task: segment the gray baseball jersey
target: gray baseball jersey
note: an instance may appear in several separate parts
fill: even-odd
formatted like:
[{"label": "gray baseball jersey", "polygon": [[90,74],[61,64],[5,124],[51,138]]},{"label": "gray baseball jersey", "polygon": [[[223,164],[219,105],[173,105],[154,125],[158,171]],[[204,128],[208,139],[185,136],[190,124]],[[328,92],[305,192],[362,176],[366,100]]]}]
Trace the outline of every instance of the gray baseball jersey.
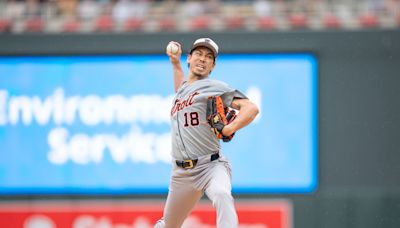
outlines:
[{"label": "gray baseball jersey", "polygon": [[232,88],[225,83],[217,80],[206,78],[189,83],[184,81],[178,90],[173,101],[171,112],[172,157],[177,160],[194,159],[206,155],[218,152],[220,149],[220,141],[211,131],[206,119],[206,110],[208,97],[213,96],[220,95],[223,101],[224,105],[230,107],[234,98],[247,98],[244,94],[237,90]]}]

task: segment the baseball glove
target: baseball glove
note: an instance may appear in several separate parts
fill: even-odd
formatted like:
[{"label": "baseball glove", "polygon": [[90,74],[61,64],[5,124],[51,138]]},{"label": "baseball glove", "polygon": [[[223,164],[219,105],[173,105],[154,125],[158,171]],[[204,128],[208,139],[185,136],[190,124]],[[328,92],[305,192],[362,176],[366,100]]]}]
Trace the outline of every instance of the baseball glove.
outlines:
[{"label": "baseball glove", "polygon": [[224,105],[220,96],[213,96],[208,98],[206,116],[207,114],[207,120],[209,124],[211,127],[211,131],[215,134],[218,139],[222,139],[225,142],[229,142],[233,137],[235,133],[229,136],[224,136],[222,133],[223,128],[228,124],[232,122],[236,117],[236,111],[227,107],[224,107]]}]

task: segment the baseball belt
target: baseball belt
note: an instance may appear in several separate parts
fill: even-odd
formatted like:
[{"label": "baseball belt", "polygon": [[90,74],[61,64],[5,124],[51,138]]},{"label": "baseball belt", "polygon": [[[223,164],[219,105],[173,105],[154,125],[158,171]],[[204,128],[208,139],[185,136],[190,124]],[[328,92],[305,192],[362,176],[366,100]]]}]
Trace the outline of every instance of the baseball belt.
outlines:
[{"label": "baseball belt", "polygon": [[[194,159],[192,160],[176,160],[176,162],[177,166],[186,169],[190,169],[195,167],[198,161],[198,159]],[[215,160],[219,158],[220,157],[219,153],[215,153],[210,156],[210,162]]]}]

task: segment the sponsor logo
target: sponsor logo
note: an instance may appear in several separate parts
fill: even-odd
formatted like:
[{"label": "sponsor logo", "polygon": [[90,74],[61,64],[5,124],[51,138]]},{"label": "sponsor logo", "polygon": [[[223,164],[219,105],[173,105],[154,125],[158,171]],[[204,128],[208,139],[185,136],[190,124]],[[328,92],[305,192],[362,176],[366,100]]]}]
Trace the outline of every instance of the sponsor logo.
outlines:
[{"label": "sponsor logo", "polygon": [[[122,203],[114,202],[83,202],[35,203],[29,203],[23,204],[19,203],[4,205],[0,205],[0,227],[15,228],[153,228],[154,224],[162,217],[163,211],[163,205],[160,203],[144,203],[126,202]],[[292,206],[290,202],[286,200],[270,200],[272,201],[242,202],[236,204],[239,220],[239,228],[292,228]],[[216,218],[215,209],[209,204],[199,203],[185,221],[181,228],[216,228]]]},{"label": "sponsor logo", "polygon": [[[166,96],[138,94],[130,96],[126,96],[119,94],[111,94],[103,97],[95,94],[84,96],[73,95],[68,97],[63,88],[58,87],[52,93],[45,97],[10,94],[7,90],[0,90],[0,126],[16,128],[21,133],[32,127],[43,127],[42,129],[48,129],[47,139],[48,149],[47,159],[50,164],[59,166],[71,163],[78,165],[98,164],[104,161],[105,157],[110,157],[112,161],[118,164],[126,162],[151,164],[159,162],[169,164],[171,147],[170,131],[162,132],[146,131],[148,125],[159,126],[163,125],[169,128],[170,120],[169,111],[173,95]],[[176,100],[171,110],[172,114],[192,105],[199,93],[195,92],[183,100]],[[261,90],[256,87],[249,87],[247,94],[256,104],[261,105]],[[116,133],[113,129],[123,125],[128,126],[128,131]],[[96,128],[109,129],[109,133]],[[39,138],[36,143],[41,143]],[[168,129],[164,127],[159,129]]]}]

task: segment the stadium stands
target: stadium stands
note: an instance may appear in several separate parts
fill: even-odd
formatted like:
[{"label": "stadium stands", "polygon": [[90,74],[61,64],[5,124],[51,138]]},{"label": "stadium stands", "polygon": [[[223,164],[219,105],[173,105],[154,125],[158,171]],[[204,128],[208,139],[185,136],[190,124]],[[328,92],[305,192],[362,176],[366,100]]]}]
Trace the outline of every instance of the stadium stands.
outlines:
[{"label": "stadium stands", "polygon": [[159,30],[164,31],[172,31],[176,30],[176,24],[175,20],[169,17],[165,17],[165,18],[160,19],[158,24],[159,26]]},{"label": "stadium stands", "polygon": [[67,20],[62,26],[62,32],[71,33],[78,32],[80,28],[80,26],[81,26],[79,21],[77,20]]},{"label": "stadium stands", "polygon": [[359,18],[361,26],[367,28],[376,27],[380,24],[379,23],[378,19],[375,14],[369,13],[361,15],[360,16]]},{"label": "stadium stands", "polygon": [[202,30],[206,30],[210,29],[211,23],[211,18],[207,16],[196,16],[198,17],[191,18],[190,21],[190,25],[189,29],[193,31]]},{"label": "stadium stands", "polygon": [[103,15],[96,19],[95,23],[95,27],[94,31],[99,32],[110,32],[113,30],[114,26],[114,21],[112,17],[108,15]]},{"label": "stadium stands", "polygon": [[25,27],[24,27],[26,32],[42,32],[45,26],[45,22],[40,18],[38,17],[34,17],[36,18],[30,18],[25,21]]},{"label": "stadium stands", "polygon": [[236,15],[232,15],[234,16],[230,16],[226,18],[225,19],[225,25],[224,25],[227,30],[232,30],[241,29],[245,28],[245,20],[242,16]]},{"label": "stadium stands", "polygon": [[306,15],[297,13],[296,13],[289,15],[288,19],[289,23],[292,28],[307,28],[308,26],[308,19]]},{"label": "stadium stands", "polygon": [[134,17],[132,17],[128,19],[124,22],[124,31],[137,31],[142,29],[144,22],[142,18]]},{"label": "stadium stands", "polygon": [[332,29],[337,29],[341,27],[342,25],[339,18],[335,15],[331,14],[328,14],[323,17],[323,23],[325,28]]},{"label": "stadium stands", "polygon": [[12,23],[11,25],[11,20],[7,19],[0,19],[0,33],[4,33],[9,32],[11,31]]},{"label": "stadium stands", "polygon": [[[299,29],[365,29],[378,27],[391,28],[400,28],[400,0],[394,0],[343,0],[339,1],[321,0],[254,0],[250,1],[226,0],[208,0],[204,1],[194,0],[64,0],[57,1],[53,0],[9,0],[0,2],[0,33],[49,32],[99,32],[168,31],[219,30],[251,30],[258,29],[262,30]],[[61,21],[57,25],[54,21]]]}]

